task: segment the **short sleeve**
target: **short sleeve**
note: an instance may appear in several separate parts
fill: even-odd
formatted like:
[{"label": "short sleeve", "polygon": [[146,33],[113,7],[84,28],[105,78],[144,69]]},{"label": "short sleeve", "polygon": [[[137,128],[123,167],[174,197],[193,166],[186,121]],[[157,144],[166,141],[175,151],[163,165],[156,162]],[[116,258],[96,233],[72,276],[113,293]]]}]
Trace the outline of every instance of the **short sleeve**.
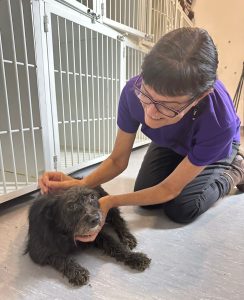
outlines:
[{"label": "short sleeve", "polygon": [[199,166],[205,166],[220,160],[228,157],[231,155],[232,147],[233,137],[235,133],[235,126],[231,126],[214,135],[209,134],[207,139],[197,140],[195,144],[191,150],[188,154],[188,158],[192,164]]},{"label": "short sleeve", "polygon": [[118,115],[117,124],[120,129],[128,133],[133,133],[137,132],[140,123],[132,117],[132,113],[133,107],[129,107],[128,100],[129,100],[128,97],[127,88],[128,90],[128,83],[123,89],[121,94],[120,97],[118,109]]}]

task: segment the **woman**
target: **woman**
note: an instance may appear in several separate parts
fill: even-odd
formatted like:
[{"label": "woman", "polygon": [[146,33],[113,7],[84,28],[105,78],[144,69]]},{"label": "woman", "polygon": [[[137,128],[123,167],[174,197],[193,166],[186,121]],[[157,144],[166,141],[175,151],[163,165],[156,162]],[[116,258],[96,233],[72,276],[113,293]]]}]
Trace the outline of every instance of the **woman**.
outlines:
[{"label": "woman", "polygon": [[[223,84],[216,77],[218,58],[217,50],[210,36],[205,30],[197,28],[180,28],[165,35],[160,39],[145,58],[142,67],[142,73],[128,81],[121,94],[118,111],[118,133],[112,153],[96,170],[82,180],[76,180],[60,172],[45,172],[39,182],[42,192],[46,193],[49,189],[66,188],[76,185],[85,185],[93,187],[113,179],[126,169],[137,130],[141,123],[141,131],[152,140],[136,180],[134,192],[120,195],[110,195],[100,199],[100,204],[105,218],[108,211],[111,207],[129,205],[138,205],[148,208],[163,206],[166,214],[173,220],[180,223],[190,223],[210,207],[220,198],[229,193],[230,189],[235,186],[244,191],[244,158],[238,152],[240,141],[240,121],[236,113],[231,99]],[[93,241],[96,237],[97,233],[88,238],[84,237],[84,241]]]}]

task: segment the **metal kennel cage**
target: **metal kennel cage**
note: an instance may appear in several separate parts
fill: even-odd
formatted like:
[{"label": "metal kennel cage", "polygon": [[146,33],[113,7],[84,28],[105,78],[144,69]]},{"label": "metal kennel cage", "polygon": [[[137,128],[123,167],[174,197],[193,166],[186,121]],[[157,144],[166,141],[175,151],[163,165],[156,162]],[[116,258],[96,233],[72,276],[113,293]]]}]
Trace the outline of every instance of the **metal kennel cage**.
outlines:
[{"label": "metal kennel cage", "polygon": [[[156,12],[163,10],[167,3],[176,3],[171,0],[154,1],[136,0],[129,1],[89,0],[85,1],[67,0],[0,0],[0,203],[37,189],[37,179],[44,170],[61,170],[69,173],[101,161],[111,152],[117,131],[117,109],[120,92],[127,80],[140,72],[142,60],[149,49],[142,46],[140,41],[153,33],[155,39],[164,31],[183,24],[181,10],[177,20],[182,19],[178,24],[172,16],[160,11],[160,21],[157,21]],[[134,148],[150,141],[141,133],[137,133]]]}]

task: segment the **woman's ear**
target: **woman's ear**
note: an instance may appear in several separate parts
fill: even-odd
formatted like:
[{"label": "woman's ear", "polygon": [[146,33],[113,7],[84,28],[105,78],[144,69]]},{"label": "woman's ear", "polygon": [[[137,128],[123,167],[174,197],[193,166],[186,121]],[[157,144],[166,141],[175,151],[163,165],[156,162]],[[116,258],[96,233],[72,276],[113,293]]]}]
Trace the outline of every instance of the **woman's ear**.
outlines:
[{"label": "woman's ear", "polygon": [[195,100],[198,102],[209,94],[213,92],[215,90],[212,88],[210,89],[205,92],[200,96],[198,96],[200,97]]}]

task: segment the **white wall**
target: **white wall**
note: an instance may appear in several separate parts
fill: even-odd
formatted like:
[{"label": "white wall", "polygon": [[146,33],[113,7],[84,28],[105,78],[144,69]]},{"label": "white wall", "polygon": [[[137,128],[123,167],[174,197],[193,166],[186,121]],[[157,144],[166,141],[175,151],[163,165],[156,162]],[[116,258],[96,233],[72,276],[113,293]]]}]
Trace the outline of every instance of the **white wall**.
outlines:
[{"label": "white wall", "polygon": [[[233,98],[235,93],[240,77],[244,60],[244,0],[235,0],[231,1],[227,0],[195,0],[193,4],[193,9],[195,13],[195,26],[205,28],[213,38],[218,49],[219,55],[219,63],[218,76],[223,82],[229,91],[230,94]],[[238,111],[238,114],[244,124],[244,93],[242,93]]]}]

